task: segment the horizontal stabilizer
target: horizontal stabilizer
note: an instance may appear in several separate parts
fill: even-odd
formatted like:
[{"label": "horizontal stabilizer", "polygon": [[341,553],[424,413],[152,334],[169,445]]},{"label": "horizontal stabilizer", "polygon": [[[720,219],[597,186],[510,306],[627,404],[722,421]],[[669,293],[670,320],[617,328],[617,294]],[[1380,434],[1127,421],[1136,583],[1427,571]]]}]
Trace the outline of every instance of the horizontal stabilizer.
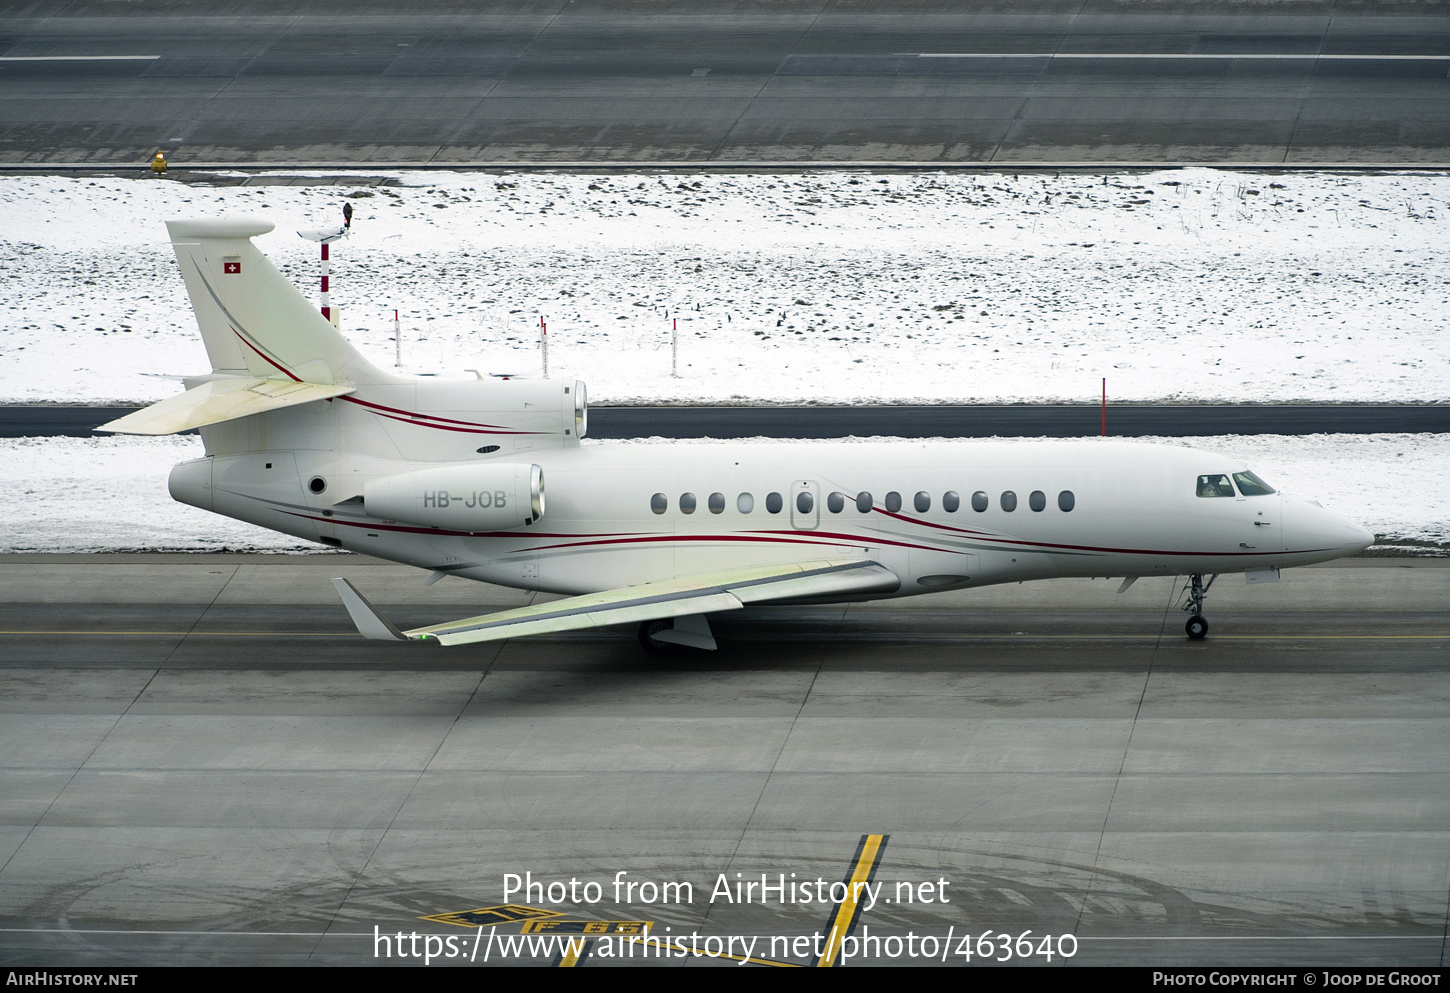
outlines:
[{"label": "horizontal stabilizer", "polygon": [[275,379],[239,378],[211,381],[98,427],[98,431],[147,435],[172,434],[208,425],[315,401],[322,400],[354,392],[351,386],[324,385]]},{"label": "horizontal stabilizer", "polygon": [[[890,570],[873,561],[839,560],[777,565],[694,576],[583,595],[557,601],[483,615],[400,632],[408,639],[437,641],[446,646],[548,633],[740,609],[744,604],[815,597],[889,592],[899,588],[899,578]],[[386,622],[368,607],[361,615],[343,589],[344,580],[334,580],[361,632],[367,637],[379,637],[363,627],[365,621],[375,633]],[[360,594],[350,591],[365,606]]]}]

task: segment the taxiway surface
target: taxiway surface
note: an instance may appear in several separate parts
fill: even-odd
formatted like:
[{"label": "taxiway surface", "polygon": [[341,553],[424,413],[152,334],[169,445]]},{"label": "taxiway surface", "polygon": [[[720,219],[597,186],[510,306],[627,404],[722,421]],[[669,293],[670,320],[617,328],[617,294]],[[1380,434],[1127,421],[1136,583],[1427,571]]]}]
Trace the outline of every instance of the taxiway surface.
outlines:
[{"label": "taxiway surface", "polygon": [[1106,164],[1181,162],[1284,164],[1381,163],[1392,166],[1450,161],[1450,17],[1444,5],[1387,0],[1363,5],[1314,0],[1285,4],[1029,0],[1010,4],[957,0],[908,5],[882,1],[783,0],[759,4],[648,3],[631,0],[460,3],[455,0],[421,0],[400,11],[395,4],[218,0],[195,14],[165,3],[43,0],[0,9],[0,164],[142,164],[161,148],[177,164],[701,163]]},{"label": "taxiway surface", "polygon": [[[1088,437],[1103,429],[1116,437],[1347,433],[1450,432],[1450,406],[1427,404],[1115,404],[1103,411],[1098,405],[990,404],[969,405],[651,406],[591,406],[588,437],[597,440],[649,438],[744,438],[815,439],[882,436],[907,438]],[[141,406],[49,405],[0,405],[0,437],[93,436],[95,426],[140,410]]]},{"label": "taxiway surface", "polygon": [[[1054,581],[863,605],[745,611],[713,622],[722,650],[661,659],[641,655],[628,628],[444,650],[362,642],[327,583],[342,574],[407,626],[525,602],[530,594],[449,580],[425,589],[420,572],[355,556],[0,556],[0,960],[7,964],[373,963],[378,929],[473,938],[474,930],[418,918],[504,904],[504,874],[602,883],[601,903],[513,900],[592,920],[649,920],[674,934],[798,936],[820,932],[829,918],[819,905],[708,902],[718,874],[843,880],[865,834],[887,835],[875,872],[886,899],[944,878],[951,901],[877,903],[856,924],[879,936],[995,932],[1076,935],[1078,964],[1444,964],[1450,841],[1449,562],[1361,559],[1287,572],[1279,585],[1249,587],[1226,576],[1211,590],[1209,639],[1187,642],[1169,579],[1143,580],[1121,596],[1114,581]],[[620,870],[627,880],[693,883],[692,903],[614,903],[610,885]]]}]

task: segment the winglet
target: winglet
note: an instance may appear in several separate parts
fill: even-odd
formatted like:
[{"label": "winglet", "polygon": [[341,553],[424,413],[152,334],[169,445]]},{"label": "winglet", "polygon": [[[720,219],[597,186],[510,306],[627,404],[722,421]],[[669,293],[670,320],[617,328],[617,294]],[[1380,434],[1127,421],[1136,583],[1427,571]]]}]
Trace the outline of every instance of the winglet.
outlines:
[{"label": "winglet", "polygon": [[360,634],[369,640],[398,641],[408,641],[407,637],[389,621],[382,617],[372,605],[347,579],[339,577],[333,579],[334,585]]}]

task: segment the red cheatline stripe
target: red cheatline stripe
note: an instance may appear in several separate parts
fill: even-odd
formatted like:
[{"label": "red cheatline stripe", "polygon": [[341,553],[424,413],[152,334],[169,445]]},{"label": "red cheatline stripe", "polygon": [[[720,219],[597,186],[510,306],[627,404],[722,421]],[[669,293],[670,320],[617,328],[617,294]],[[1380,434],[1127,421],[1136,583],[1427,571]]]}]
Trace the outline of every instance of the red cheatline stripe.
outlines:
[{"label": "red cheatline stripe", "polygon": [[[675,542],[758,542],[763,543],[827,545],[831,547],[840,547],[844,544],[831,535],[821,535],[811,532],[775,532],[779,537],[740,534],[718,535],[669,535],[574,542],[552,545],[542,545],[530,550],[540,551],[593,546],[668,541]],[[843,542],[848,545],[879,544],[888,544],[925,550],[938,550],[927,546],[875,539],[869,542],[853,539]]]},{"label": "red cheatline stripe", "polygon": [[[394,415],[375,410],[373,414],[404,423],[430,429],[450,431],[460,433],[469,433],[479,435],[531,435],[540,434],[545,432],[514,431],[483,427],[459,427],[446,424],[438,424],[423,422],[413,418],[427,415]],[[363,404],[365,406],[374,406],[346,395],[336,398],[346,401]]]},{"label": "red cheatline stripe", "polygon": [[[543,434],[548,432],[515,431],[502,429],[496,426],[441,417],[427,414],[411,412],[366,401],[349,396],[343,396],[338,398],[370,409],[384,417],[419,426],[462,433],[516,435],[528,435]],[[244,335],[232,328],[239,339],[263,359],[295,382],[303,382],[300,378],[265,354]],[[420,423],[420,421],[438,421],[446,423]],[[451,427],[447,425],[468,425],[468,427]]]},{"label": "red cheatline stripe", "polygon": [[[755,534],[701,535],[661,535],[609,538],[536,546],[525,551],[668,541],[703,542],[707,541],[842,545],[885,545],[934,551],[954,551],[937,547],[870,536],[857,536],[828,532],[772,531]],[[1320,552],[1328,549],[1307,549],[1273,553],[1256,551],[1242,552],[1182,551],[1057,544],[1006,539],[983,538],[982,540],[1020,547],[1123,554],[1135,554],[1189,557],[1256,557],[1271,554],[1293,555]],[[572,536],[552,533],[476,532],[394,525],[360,523],[287,512],[306,519],[364,529],[446,536],[540,538],[563,538]]]},{"label": "red cheatline stripe", "polygon": [[[802,541],[784,537],[767,537],[748,535],[677,535],[673,534],[617,537],[606,533],[593,540],[570,542],[554,545],[543,545],[521,550],[549,550],[574,547],[667,541],[738,541],[792,544],[830,544],[834,546],[836,542],[813,540]],[[314,521],[368,530],[448,536],[486,538],[490,537],[530,539],[555,538],[569,538],[577,536],[557,533],[483,532],[475,532],[436,528],[354,522],[286,511],[288,515]],[[798,539],[810,536],[809,532],[782,532]],[[904,545],[931,551],[930,546]],[[851,539],[847,544],[862,544]],[[898,542],[887,542],[891,544],[903,544]]]},{"label": "red cheatline stripe", "polygon": [[894,513],[878,507],[872,507],[875,512],[905,523],[922,525],[952,532],[977,536],[990,536],[988,532],[971,529],[965,529],[918,519],[910,518],[900,514]]},{"label": "red cheatline stripe", "polygon": [[503,426],[480,423],[441,417],[434,415],[419,413],[391,407],[363,400],[353,397],[344,397],[347,401],[376,410],[415,418],[442,422],[473,427],[490,428],[502,428]]},{"label": "red cheatline stripe", "polygon": [[[284,511],[287,515],[320,522],[376,531],[386,531],[438,535],[443,536],[460,536],[486,538],[571,538],[577,536],[569,534],[545,532],[531,532],[524,534],[511,531],[473,532],[436,528],[356,522],[334,518],[328,518],[288,511]],[[603,533],[603,536],[611,536],[616,533]]]},{"label": "red cheatline stripe", "polygon": [[[1088,551],[1125,554],[1144,554],[1180,556],[1250,557],[1273,553],[1261,551],[1230,552],[1180,551],[1153,549],[1129,549],[1105,546],[1093,546],[1029,541],[1007,538],[995,537],[985,532],[963,529],[908,517],[878,508],[872,508],[877,512],[904,523],[940,529],[971,536],[975,540],[1022,547],[1076,551]],[[1321,552],[1329,549],[1314,548],[1301,550],[1292,550],[1276,554],[1299,554]]]},{"label": "red cheatline stripe", "polygon": [[276,362],[264,353],[245,336],[240,333],[234,326],[232,329],[239,339],[266,361],[291,379],[295,382],[302,382],[302,380],[284,367]]},{"label": "red cheatline stripe", "polygon": [[[1155,549],[1142,549],[1050,543],[989,536],[981,533],[974,533],[973,540],[1017,547],[1126,554],[1140,554],[1174,556],[1234,557],[1253,557],[1274,554],[1298,554],[1313,553],[1329,550],[1320,548],[1293,550],[1283,552],[1253,551],[1240,552],[1182,551]],[[897,518],[907,523],[929,523],[914,521],[908,518]],[[872,539],[882,543],[893,543],[880,539]],[[838,535],[844,539],[851,536]],[[790,532],[767,532],[772,533],[794,533]]]}]

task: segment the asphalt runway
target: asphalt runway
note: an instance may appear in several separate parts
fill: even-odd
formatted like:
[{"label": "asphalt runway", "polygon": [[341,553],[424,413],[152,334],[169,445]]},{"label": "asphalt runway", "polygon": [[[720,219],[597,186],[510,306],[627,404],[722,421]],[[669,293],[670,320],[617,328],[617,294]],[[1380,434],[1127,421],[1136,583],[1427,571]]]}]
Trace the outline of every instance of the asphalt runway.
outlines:
[{"label": "asphalt runway", "polygon": [[[1115,437],[1169,436],[1196,437],[1236,434],[1405,433],[1450,433],[1450,405],[1400,404],[1340,404],[1110,405],[1105,414],[1098,405],[1014,405],[858,406],[592,407],[589,413],[588,437],[603,440],[647,437],[820,439],[879,436],[912,438],[1079,437],[1098,435],[1104,428]],[[136,411],[138,406],[93,406],[48,404],[0,406],[0,437],[92,436],[94,426]]]},{"label": "asphalt runway", "polygon": [[818,163],[1088,165],[1179,162],[1254,164],[1450,164],[1450,7],[1425,2],[1147,3],[1136,0],[947,0],[906,6],[887,0],[780,0],[766,4],[710,4],[637,0],[546,0],[536,3],[423,0],[411,4],[217,0],[197,9],[151,0],[41,0],[0,10],[0,165],[143,164],[160,148],[178,165],[700,164],[709,166]]},{"label": "asphalt runway", "polygon": [[[376,934],[446,935],[471,948],[477,917],[446,924],[421,917],[517,904],[551,914],[552,925],[484,922],[495,940],[578,921],[652,922],[653,934],[758,937],[757,958],[825,930],[834,907],[709,899],[720,878],[838,882],[869,863],[880,901],[861,910],[853,936],[953,938],[945,961],[959,965],[962,934],[1074,935],[1074,964],[1443,966],[1450,880],[1449,562],[1361,559],[1286,572],[1281,584],[1252,587],[1226,576],[1210,591],[1208,640],[1188,642],[1169,581],[1053,581],[863,605],[746,611],[715,622],[720,652],[644,657],[627,628],[445,650],[364,642],[354,634],[327,580],[345,574],[397,622],[414,624],[525,603],[529,594],[449,580],[424,588],[421,572],[353,556],[0,556],[0,958],[6,965],[369,964],[383,953]],[[615,903],[613,881],[692,884],[691,899],[665,903],[642,888]],[[596,922],[587,964],[611,965],[610,927]],[[505,893],[508,873],[559,886],[531,894]],[[570,880],[600,883],[598,902],[562,893]],[[493,943],[491,964],[521,961]]]}]

